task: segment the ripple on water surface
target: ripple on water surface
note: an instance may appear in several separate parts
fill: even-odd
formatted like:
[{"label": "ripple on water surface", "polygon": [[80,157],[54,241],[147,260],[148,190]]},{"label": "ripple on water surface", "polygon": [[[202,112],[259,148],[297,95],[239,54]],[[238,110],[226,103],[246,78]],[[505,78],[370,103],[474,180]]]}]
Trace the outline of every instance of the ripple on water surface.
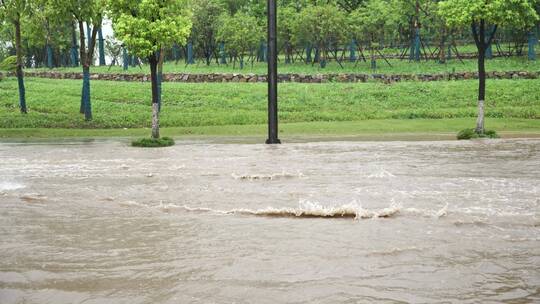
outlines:
[{"label": "ripple on water surface", "polygon": [[453,302],[466,303],[489,302],[539,302],[540,274],[540,198],[540,140],[497,140],[465,142],[326,142],[269,146],[253,144],[219,144],[194,141],[163,149],[153,150],[129,148],[125,142],[103,141],[49,145],[1,144],[0,169],[0,303],[290,303]]}]

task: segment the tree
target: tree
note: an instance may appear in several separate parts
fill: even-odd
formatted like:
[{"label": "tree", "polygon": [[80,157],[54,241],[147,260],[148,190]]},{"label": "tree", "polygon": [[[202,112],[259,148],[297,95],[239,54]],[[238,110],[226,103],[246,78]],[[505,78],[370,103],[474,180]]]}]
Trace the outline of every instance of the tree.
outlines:
[{"label": "tree", "polygon": [[26,114],[27,110],[25,94],[25,90],[23,68],[23,62],[21,30],[21,25],[22,15],[27,13],[30,9],[30,4],[29,0],[0,0],[0,20],[8,20],[14,28],[15,36],[15,45],[17,62],[16,75],[18,81],[19,99],[19,104],[21,113]]},{"label": "tree", "polygon": [[218,0],[225,6],[231,16],[235,14],[243,8],[247,6],[251,0]]},{"label": "tree", "polygon": [[511,26],[526,29],[530,28],[538,18],[534,8],[535,0],[446,0],[439,3],[440,9],[439,11],[449,26],[470,26],[472,33],[478,52],[478,74],[479,80],[478,103],[478,116],[475,131],[479,134],[484,134],[484,110],[486,79],[485,62],[485,54],[487,49],[491,44],[497,30],[498,26]]},{"label": "tree", "polygon": [[100,23],[98,30],[98,47],[99,57],[98,55],[99,61],[99,66],[103,66],[106,65],[105,56],[105,47],[103,34],[102,30],[102,26]]},{"label": "tree", "polygon": [[262,31],[255,17],[246,14],[242,12],[238,12],[233,16],[226,14],[222,15],[220,19],[220,26],[218,32],[218,40],[223,42],[226,44],[228,52],[235,58],[239,58],[240,62],[240,68],[243,68],[244,62],[244,58],[247,52],[256,49],[263,36]]},{"label": "tree", "polygon": [[160,139],[159,126],[159,100],[158,75],[157,70],[161,52],[165,46],[170,46],[175,43],[185,44],[192,28],[191,13],[186,0],[110,0],[109,6],[116,37],[120,40],[131,53],[148,60],[150,66],[152,94],[152,138]]},{"label": "tree", "polygon": [[445,21],[438,12],[439,7],[437,3],[441,0],[430,0],[425,7],[425,12],[426,14],[424,24],[428,32],[431,32],[431,36],[434,40],[438,41],[438,62],[442,64],[446,63],[446,46],[450,47],[452,43],[450,38],[452,35],[452,29],[448,27]]},{"label": "tree", "polygon": [[25,31],[23,38],[29,46],[35,47],[39,49],[45,49],[45,66],[49,68],[54,68],[54,50],[57,51],[56,65],[61,65],[62,57],[62,53],[70,47],[69,38],[71,27],[71,19],[63,13],[54,9],[48,2],[48,0],[32,0],[32,9],[24,19]]},{"label": "tree", "polygon": [[280,45],[280,49],[284,49],[285,53],[285,64],[291,63],[292,58],[294,49],[293,38],[293,32],[296,25],[298,14],[295,8],[291,6],[280,8],[277,15],[278,21],[278,25],[277,29],[278,33],[278,42]]},{"label": "tree", "polygon": [[218,19],[225,11],[223,4],[216,0],[199,0],[194,4],[193,11],[194,11],[192,23],[193,23],[191,38],[195,45],[195,49],[202,51],[203,55],[206,60],[206,64],[210,65],[212,56],[217,56],[217,43],[216,39],[218,28]]},{"label": "tree", "polygon": [[47,5],[46,0],[34,0],[31,16],[26,20],[26,40],[33,46],[45,47],[46,56],[45,63],[47,68],[53,68],[53,38],[54,26],[51,21],[52,17],[51,11]]},{"label": "tree", "polygon": [[371,67],[376,69],[376,64],[375,49],[378,45],[377,41],[384,37],[386,33],[391,31],[395,26],[396,23],[394,11],[390,5],[389,0],[369,0],[362,5],[362,6],[351,13],[349,17],[352,31],[355,39],[360,40],[366,40],[369,42],[369,46],[371,57]]},{"label": "tree", "polygon": [[309,6],[301,11],[298,18],[298,22],[295,25],[293,39],[298,45],[303,41],[307,41],[313,43],[322,56],[320,61],[321,67],[325,67],[329,51],[334,51],[334,58],[337,59],[335,51],[338,45],[346,43],[350,32],[347,28],[347,22],[345,13],[334,5],[324,4],[325,5]]},{"label": "tree", "polygon": [[[404,34],[408,36],[409,60],[420,61],[422,54],[423,40],[421,31],[422,33],[425,23],[429,22],[423,19],[429,16],[429,9],[435,0],[391,0],[391,7],[395,14],[399,15],[398,22],[398,27],[400,30],[400,34]],[[427,60],[427,52],[423,49],[424,55]]]},{"label": "tree", "polygon": [[[85,120],[89,121],[92,120],[92,115],[90,83],[90,67],[92,64],[97,35],[102,23],[105,7],[105,0],[49,0],[50,5],[59,13],[69,17],[77,22],[79,31],[79,41],[80,47],[79,52],[80,59],[83,69],[83,84],[80,109],[80,113],[85,115]],[[85,35],[85,24],[87,28],[91,27],[91,31],[88,32],[88,40]]]},{"label": "tree", "polygon": [[109,38],[105,41],[104,51],[111,60],[111,62],[110,66],[119,65],[120,61],[119,58],[122,52],[122,44],[111,37],[107,37]]},{"label": "tree", "polygon": [[349,13],[357,9],[363,4],[368,1],[365,0],[338,0],[336,1],[340,8],[341,8]]}]

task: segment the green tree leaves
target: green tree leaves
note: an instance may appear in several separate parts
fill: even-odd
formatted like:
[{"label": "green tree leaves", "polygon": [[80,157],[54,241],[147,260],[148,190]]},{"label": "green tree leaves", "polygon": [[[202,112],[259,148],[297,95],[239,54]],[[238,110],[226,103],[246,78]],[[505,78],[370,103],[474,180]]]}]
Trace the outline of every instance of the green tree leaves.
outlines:
[{"label": "green tree leaves", "polygon": [[260,27],[256,18],[243,12],[237,12],[235,15],[231,16],[227,14],[222,15],[219,22],[218,40],[226,43],[227,50],[237,56],[243,57],[248,51],[255,49],[264,36],[262,27]]},{"label": "green tree leaves", "polygon": [[175,42],[181,44],[185,43],[190,34],[192,25],[191,16],[191,11],[187,5],[187,1],[183,0],[144,0],[140,1],[126,0],[112,0],[109,2],[110,12],[113,22],[113,27],[117,38],[123,42],[130,52],[141,57],[147,57],[157,52],[164,46],[170,46]]},{"label": "green tree leaves", "polygon": [[450,26],[460,26],[469,25],[473,22],[477,22],[482,19],[488,24],[504,26],[510,26],[518,28],[526,28],[531,27],[538,18],[534,7],[536,0],[446,0],[439,3],[440,13]]}]

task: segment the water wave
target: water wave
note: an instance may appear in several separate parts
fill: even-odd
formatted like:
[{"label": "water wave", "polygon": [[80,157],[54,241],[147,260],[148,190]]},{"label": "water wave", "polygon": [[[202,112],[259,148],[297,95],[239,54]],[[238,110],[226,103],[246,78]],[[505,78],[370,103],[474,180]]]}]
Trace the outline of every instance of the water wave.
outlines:
[{"label": "water wave", "polygon": [[179,205],[172,203],[165,203],[161,201],[158,205],[148,205],[132,201],[124,201],[119,204],[127,207],[140,207],[149,208],[166,212],[171,212],[175,210],[182,210],[197,213],[209,213],[225,215],[240,215],[266,217],[279,217],[283,218],[287,217],[300,218],[343,218],[360,219],[383,218],[389,218],[397,216],[398,214],[437,218],[445,217],[448,213],[448,204],[438,210],[432,210],[412,208],[404,208],[399,204],[392,201],[389,207],[378,209],[365,209],[359,204],[355,202],[347,204],[332,206],[325,206],[319,203],[301,200],[297,208],[287,207],[268,207],[260,209],[238,208],[226,210],[215,209],[207,207],[193,207],[186,205]]},{"label": "water wave", "polygon": [[[301,200],[297,208],[287,207],[268,207],[260,209],[237,208],[226,210],[215,209],[208,207],[194,207],[186,205],[180,205],[172,203],[165,203],[162,201],[156,205],[149,205],[133,201],[125,201],[118,203],[122,206],[129,207],[138,207],[147,208],[164,212],[172,212],[175,210],[181,210],[196,213],[210,213],[224,215],[240,215],[264,217],[279,217],[284,218],[288,217],[297,218],[346,218],[357,219],[388,218],[395,217],[399,214],[433,218],[440,218],[448,215],[448,204],[438,210],[434,210],[413,208],[404,208],[399,204],[392,201],[389,207],[377,209],[367,209],[355,202],[348,204],[329,206],[325,206],[319,203]],[[465,225],[470,224],[457,221],[456,225]]]},{"label": "water wave", "polygon": [[367,176],[369,178],[392,178],[396,176],[392,174],[392,173],[382,168],[380,168],[378,172],[373,173]]},{"label": "water wave", "polygon": [[290,178],[299,178],[304,177],[303,173],[299,172],[295,173],[293,173],[282,171],[281,173],[265,174],[247,174],[239,175],[235,173],[230,174],[234,179],[239,180],[247,180],[249,181],[264,180],[289,179]]},{"label": "water wave", "polygon": [[368,253],[367,256],[387,256],[398,255],[407,252],[414,252],[412,251],[420,252],[425,249],[414,246],[411,246],[407,247],[399,248],[401,247],[395,247],[384,250],[377,251],[373,251]]},{"label": "water wave", "polygon": [[444,217],[448,215],[448,204],[447,204],[438,210],[430,210],[414,208],[404,208],[401,212],[406,213],[418,215],[429,217],[433,217],[438,218]]},{"label": "water wave", "polygon": [[30,194],[26,194],[19,196],[20,199],[28,203],[42,202],[43,201],[47,200],[47,198],[46,196],[41,194],[32,193]]},{"label": "water wave", "polygon": [[198,207],[180,206],[172,204],[161,204],[160,207],[164,210],[168,210],[172,208],[179,208],[191,212],[204,212],[220,214],[245,215],[265,217],[283,217],[306,218],[349,218],[358,219],[381,218],[388,218],[397,215],[402,208],[398,205],[392,205],[386,208],[378,209],[365,209],[357,204],[349,204],[338,206],[330,206],[326,207],[319,204],[307,201],[301,201],[298,208],[289,208],[285,207],[281,208],[269,207],[261,209],[250,209],[242,208],[227,210],[218,210],[210,208]]},{"label": "water wave", "polygon": [[17,190],[20,189],[25,188],[25,185],[18,183],[6,181],[2,181],[4,182],[0,182],[0,192],[7,191]]}]

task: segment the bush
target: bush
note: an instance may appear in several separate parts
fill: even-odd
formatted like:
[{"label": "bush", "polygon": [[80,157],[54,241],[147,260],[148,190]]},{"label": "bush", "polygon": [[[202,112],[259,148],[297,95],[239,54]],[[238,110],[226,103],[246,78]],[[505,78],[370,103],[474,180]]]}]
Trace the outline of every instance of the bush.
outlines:
[{"label": "bush", "polygon": [[457,134],[457,139],[460,140],[466,140],[478,138],[499,138],[499,135],[493,130],[487,130],[482,134],[476,132],[475,129],[464,129]]},{"label": "bush", "polygon": [[457,137],[458,140],[467,140],[472,138],[476,138],[474,137],[477,136],[476,131],[475,133],[474,129],[465,129],[458,132]]},{"label": "bush", "polygon": [[163,137],[158,139],[150,138],[145,138],[139,139],[132,141],[132,146],[137,147],[144,147],[148,148],[153,147],[164,147],[173,146],[175,143],[173,139],[169,137]]},{"label": "bush", "polygon": [[495,130],[486,130],[483,137],[492,138],[500,138],[500,137],[496,132]]},{"label": "bush", "polygon": [[9,71],[11,72],[16,70],[17,64],[17,57],[15,56],[10,56],[6,58],[0,63],[0,70]]}]

